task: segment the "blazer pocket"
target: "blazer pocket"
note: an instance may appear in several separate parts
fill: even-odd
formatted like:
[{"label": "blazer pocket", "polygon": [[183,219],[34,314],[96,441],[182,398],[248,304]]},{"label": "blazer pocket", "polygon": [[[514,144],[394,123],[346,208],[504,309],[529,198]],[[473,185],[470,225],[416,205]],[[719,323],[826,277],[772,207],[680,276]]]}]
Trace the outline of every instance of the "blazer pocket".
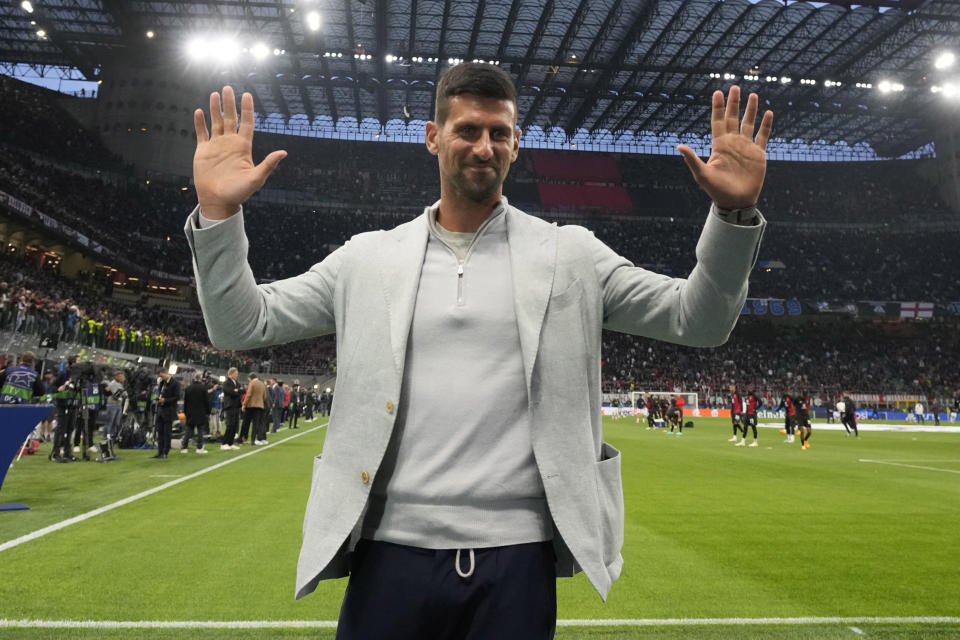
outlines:
[{"label": "blazer pocket", "polygon": [[617,449],[604,442],[602,446],[602,459],[594,464],[597,478],[598,502],[602,520],[600,524],[602,552],[602,557],[606,566],[618,560],[624,539],[624,505],[621,472],[621,455]]}]

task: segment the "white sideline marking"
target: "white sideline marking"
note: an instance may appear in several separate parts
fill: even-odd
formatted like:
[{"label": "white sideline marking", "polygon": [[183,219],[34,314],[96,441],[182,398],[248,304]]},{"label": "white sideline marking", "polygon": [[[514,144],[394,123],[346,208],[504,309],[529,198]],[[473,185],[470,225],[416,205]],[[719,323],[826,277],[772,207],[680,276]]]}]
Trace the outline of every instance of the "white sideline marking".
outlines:
[{"label": "white sideline marking", "polygon": [[[960,624],[960,617],[796,617],[792,618],[685,618],[651,619],[557,619],[557,625],[563,627],[612,627],[616,626],[639,627],[668,626],[733,626],[766,625],[877,624]],[[280,621],[276,620],[246,621],[111,621],[83,620],[18,620],[0,619],[0,628],[125,629],[264,629],[287,628],[335,628],[338,622],[330,620],[300,620]]]},{"label": "white sideline marking", "polygon": [[859,635],[865,635],[863,631],[857,627],[851,625],[850,630]]},{"label": "white sideline marking", "polygon": [[10,549],[72,525],[154,494],[186,481],[213,471],[288,441],[325,427],[328,423],[320,425],[270,444],[256,448],[249,452],[163,484],[110,504],[62,521],[0,544],[0,552]]},{"label": "white sideline marking", "polygon": [[958,474],[960,474],[960,470],[947,469],[902,463],[890,461],[863,459],[859,459],[859,462],[881,464],[925,470],[937,471]]}]

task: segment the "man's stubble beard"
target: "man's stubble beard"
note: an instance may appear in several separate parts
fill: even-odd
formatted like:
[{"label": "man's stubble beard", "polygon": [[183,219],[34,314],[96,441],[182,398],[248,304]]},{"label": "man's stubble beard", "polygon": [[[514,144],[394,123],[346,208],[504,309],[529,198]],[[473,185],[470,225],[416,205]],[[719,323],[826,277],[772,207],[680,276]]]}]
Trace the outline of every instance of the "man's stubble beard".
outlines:
[{"label": "man's stubble beard", "polygon": [[499,193],[506,176],[501,176],[497,167],[492,166],[494,174],[489,180],[479,181],[473,181],[468,178],[465,171],[460,171],[449,177],[451,184],[461,195],[470,200],[477,203],[484,203],[496,198]]}]

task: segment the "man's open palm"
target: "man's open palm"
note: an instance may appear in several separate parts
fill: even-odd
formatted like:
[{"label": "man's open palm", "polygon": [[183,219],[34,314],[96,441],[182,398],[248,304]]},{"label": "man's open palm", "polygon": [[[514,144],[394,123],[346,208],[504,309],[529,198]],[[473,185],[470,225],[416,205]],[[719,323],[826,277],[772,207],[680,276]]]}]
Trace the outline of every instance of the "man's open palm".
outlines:
[{"label": "man's open palm", "polygon": [[211,127],[208,133],[203,110],[198,108],[193,115],[197,139],[197,146],[194,158],[194,181],[200,206],[205,218],[222,219],[234,214],[244,202],[264,184],[267,178],[286,155],[286,151],[273,151],[258,165],[253,164],[252,145],[254,122],[253,97],[248,93],[242,94],[239,127],[237,116],[235,96],[232,87],[226,86],[223,90],[223,106],[221,110],[220,94],[215,92],[210,95],[210,113]]},{"label": "man's open palm", "polygon": [[681,144],[677,147],[691,171],[695,180],[708,194],[717,206],[723,209],[739,209],[755,205],[759,197],[766,171],[766,146],[770,136],[773,119],[773,111],[766,110],[754,140],[754,130],[758,107],[758,99],[755,93],[749,96],[742,123],[739,119],[740,87],[732,86],[725,106],[723,92],[717,91],[713,94],[711,120],[712,138],[712,149],[708,162],[703,162],[690,147]]}]

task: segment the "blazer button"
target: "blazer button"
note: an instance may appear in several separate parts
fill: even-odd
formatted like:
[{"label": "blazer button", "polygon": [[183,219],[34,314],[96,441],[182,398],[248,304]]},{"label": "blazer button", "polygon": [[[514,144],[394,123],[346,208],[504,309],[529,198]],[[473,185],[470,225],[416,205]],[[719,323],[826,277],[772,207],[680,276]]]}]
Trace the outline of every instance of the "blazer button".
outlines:
[{"label": "blazer button", "polygon": [[393,414],[395,409],[395,404],[391,401],[387,401],[385,407],[388,414]]},{"label": "blazer button", "polygon": [[364,470],[364,471],[361,472],[361,480],[363,484],[368,484],[370,478],[368,472]]}]

